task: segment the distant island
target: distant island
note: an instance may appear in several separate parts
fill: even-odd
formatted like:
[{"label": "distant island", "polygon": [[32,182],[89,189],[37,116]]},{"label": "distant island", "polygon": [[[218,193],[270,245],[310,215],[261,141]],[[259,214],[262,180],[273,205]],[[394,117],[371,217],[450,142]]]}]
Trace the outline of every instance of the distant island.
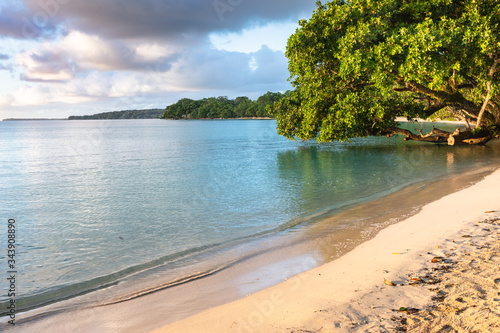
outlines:
[{"label": "distant island", "polygon": [[288,96],[291,93],[288,91],[284,93],[276,92],[278,93],[268,92],[254,101],[245,96],[238,97],[234,99],[229,99],[225,96],[205,98],[200,100],[193,100],[188,98],[184,98],[166,108],[161,119],[214,119],[249,118],[275,118],[269,112],[267,106],[270,105],[284,97]]},{"label": "distant island", "polygon": [[163,109],[146,109],[144,110],[129,110],[108,112],[100,113],[92,115],[76,116],[72,116],[68,117],[68,120],[91,120],[98,119],[96,120],[113,119],[157,119],[161,118],[165,110]]}]

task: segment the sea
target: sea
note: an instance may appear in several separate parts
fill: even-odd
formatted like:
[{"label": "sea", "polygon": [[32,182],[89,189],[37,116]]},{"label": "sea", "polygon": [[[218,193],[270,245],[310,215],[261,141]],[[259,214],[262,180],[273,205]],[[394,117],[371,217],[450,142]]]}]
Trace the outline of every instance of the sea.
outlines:
[{"label": "sea", "polygon": [[[401,136],[356,138],[348,142],[324,143],[288,140],[277,134],[275,120],[53,120],[49,121],[0,121],[0,256],[1,278],[0,313],[7,319],[9,275],[16,273],[16,302],[18,314],[133,280],[164,273],[161,283],[147,279],[151,284],[131,283],[126,297],[134,297],[219,271],[261,251],[268,251],[275,242],[267,242],[265,246],[249,246],[272,237],[286,238],[311,229],[320,221],[345,211],[403,191],[412,186],[446,180],[461,174],[499,167],[500,145],[497,140],[480,147],[438,145],[404,140]],[[429,131],[433,126],[452,131],[459,125],[446,123],[404,123],[407,129]],[[356,220],[336,219],[343,228],[356,228]],[[14,237],[14,251],[8,252],[9,241]]]}]

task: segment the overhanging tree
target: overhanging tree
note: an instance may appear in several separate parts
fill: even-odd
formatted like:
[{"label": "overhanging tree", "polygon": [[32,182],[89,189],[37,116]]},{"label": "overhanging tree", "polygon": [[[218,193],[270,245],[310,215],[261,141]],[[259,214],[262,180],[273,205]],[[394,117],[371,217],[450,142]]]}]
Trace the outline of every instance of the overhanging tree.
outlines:
[{"label": "overhanging tree", "polygon": [[[320,141],[347,140],[355,137],[402,134],[406,139],[454,144],[483,144],[498,134],[500,119],[500,2],[496,0],[438,0],[430,1],[408,0],[355,0],[330,2],[322,6],[320,2],[311,19],[300,21],[300,27],[288,40],[286,55],[289,61],[290,80],[296,89],[291,97],[282,99],[270,108],[278,119],[278,132],[289,138],[311,139],[316,138]],[[436,129],[429,133],[415,134],[397,127],[396,116],[401,116],[426,118],[445,108],[467,124],[468,131],[450,133]],[[471,130],[468,123],[477,123],[476,129]]]}]

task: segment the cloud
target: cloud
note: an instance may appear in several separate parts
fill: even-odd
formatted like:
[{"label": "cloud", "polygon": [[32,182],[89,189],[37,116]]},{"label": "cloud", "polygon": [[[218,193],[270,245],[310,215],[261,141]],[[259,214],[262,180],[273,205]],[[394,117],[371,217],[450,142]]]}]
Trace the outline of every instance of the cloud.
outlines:
[{"label": "cloud", "polygon": [[10,64],[6,64],[5,61],[10,59],[10,56],[5,54],[0,53],[0,70],[11,70],[11,66]]},{"label": "cloud", "polygon": [[0,107],[4,107],[9,106],[11,105],[14,99],[12,98],[14,97],[8,94],[0,94]]},{"label": "cloud", "polygon": [[137,108],[172,103],[182,97],[199,98],[223,95],[232,96],[245,95],[255,98],[268,91],[281,91],[289,89],[287,63],[283,50],[289,32],[300,18],[308,16],[315,7],[315,0],[122,0],[118,1],[86,0],[4,0],[0,7],[0,37],[11,45],[0,50],[0,70],[3,63],[8,64],[14,83],[0,99],[0,109],[9,106],[15,109],[55,112],[59,108],[64,112],[93,105],[103,111],[104,106],[121,104],[123,108]]},{"label": "cloud", "polygon": [[58,22],[51,17],[47,15],[42,11],[38,11],[32,12],[27,8],[19,6],[18,2],[12,1],[5,1],[0,7],[0,36],[7,37],[12,37],[18,39],[36,39],[44,37],[45,38],[56,34]]},{"label": "cloud", "polygon": [[166,70],[171,66],[167,63],[176,58],[176,53],[168,47],[153,43],[129,43],[113,40],[105,40],[98,36],[85,34],[74,30],[55,44],[47,42],[42,44],[36,49],[25,51],[16,56],[16,62],[24,71],[22,78],[27,81],[66,81],[74,78],[78,72],[95,70],[102,71],[133,70],[146,70],[152,67],[160,67]]},{"label": "cloud", "polygon": [[174,65],[172,72],[170,74],[178,85],[186,88],[207,89],[234,89],[242,91],[249,90],[254,90],[260,85],[259,89],[263,89],[262,85],[285,87],[288,75],[286,59],[284,55],[281,51],[273,51],[264,45],[259,51],[252,53],[230,52],[222,50],[211,49],[207,47],[203,48],[198,48],[188,53],[186,57]]},{"label": "cloud", "polygon": [[176,53],[166,46],[162,46],[157,43],[153,42],[129,43],[115,40],[105,40],[98,36],[94,35],[90,35],[75,31],[65,37],[58,47],[67,54],[83,68],[88,69],[94,69],[102,71],[125,70],[143,70],[152,65],[168,61]]},{"label": "cloud", "polygon": [[[61,85],[55,85],[25,84],[19,87],[10,94],[4,94],[4,103],[8,102],[9,106],[18,107],[35,106],[57,104],[76,104],[96,101],[100,98],[105,97],[109,87],[106,80],[96,80],[96,78],[89,77],[80,79],[73,81],[69,84]],[[100,91],[98,90],[104,88]]]},{"label": "cloud", "polygon": [[[18,16],[31,17],[30,22],[41,31],[55,32],[54,22],[58,21],[64,27],[65,33],[59,36],[57,42],[45,42],[33,49],[22,52],[15,57],[16,61],[22,72],[20,78],[26,81],[58,82],[71,80],[81,73],[94,70],[101,71],[142,71],[151,69],[168,71],[174,62],[180,59],[197,67],[210,66],[213,67],[197,69],[202,72],[211,72],[215,82],[222,82],[221,76],[240,71],[219,71],[219,62],[227,68],[234,66],[246,68],[249,60],[237,52],[214,52],[206,47],[212,32],[238,31],[245,27],[254,27],[272,20],[286,20],[310,9],[313,5],[313,1],[296,0],[281,0],[272,2],[260,0],[189,0],[185,1],[171,0],[123,0],[119,2],[94,0],[79,1],[69,0],[24,0],[25,7],[15,7],[11,11]],[[252,47],[245,51],[249,54],[260,48],[269,38],[261,40],[254,32]],[[197,75],[196,88],[203,82],[211,87],[204,75]],[[235,80],[234,74],[223,80]],[[197,62],[191,61],[193,57],[199,58]],[[235,42],[234,32],[230,38]],[[246,81],[243,76],[239,82]],[[3,8],[7,13],[11,9]],[[262,29],[257,29],[262,36]],[[215,60],[215,55],[221,59]],[[25,13],[29,8],[30,14]]]},{"label": "cloud", "polygon": [[[68,66],[59,66],[64,63],[59,53],[28,54],[21,61],[29,62],[25,76],[35,83],[31,85],[25,84],[12,94],[11,104],[15,106],[61,103],[79,103],[104,99],[130,99],[147,101],[145,97],[154,94],[167,94],[175,92],[184,94],[188,92],[224,91],[242,92],[246,93],[268,91],[279,91],[291,89],[286,80],[288,75],[285,57],[281,51],[274,51],[265,46],[253,53],[230,52],[214,49],[207,46],[190,49],[186,56],[173,61],[167,70],[155,69],[140,71],[101,71],[97,70],[79,71],[76,76],[70,62],[66,62]],[[65,80],[68,75],[74,75],[73,79],[64,84],[52,85],[39,85],[36,81],[51,80]]]},{"label": "cloud", "polygon": [[73,78],[76,66],[72,62],[64,53],[57,49],[51,48],[49,44],[44,44],[39,50],[31,51],[26,51],[17,55],[16,58],[16,63],[24,68],[24,72],[21,77],[27,81],[64,81]]},{"label": "cloud", "polygon": [[175,77],[171,85],[177,89],[180,85],[189,90],[206,89],[216,89],[243,86],[246,82],[262,80],[269,82],[286,81],[287,74],[286,59],[281,51],[274,51],[264,45],[258,52],[246,53],[214,49],[208,42],[195,46],[181,49],[173,48],[153,42],[147,43],[129,43],[113,40],[107,41],[97,36],[93,36],[78,32],[72,32],[56,44],[45,43],[36,49],[23,52],[16,57],[16,64],[22,68],[24,73],[22,78],[27,81],[67,81],[73,79],[81,73],[96,71],[132,71],[147,72],[153,71],[169,77]]},{"label": "cloud", "polygon": [[188,44],[196,41],[198,37],[203,36],[215,31],[238,31],[251,25],[258,25],[271,21],[277,21],[296,20],[303,13],[309,13],[314,8],[315,0],[182,0],[129,0],[113,1],[91,0],[82,1],[68,0],[24,0],[26,7],[33,13],[46,17],[48,22],[58,19],[62,23],[70,30],[77,30],[92,34],[96,34],[106,38],[119,39],[128,39],[139,38],[173,40],[181,41]]}]

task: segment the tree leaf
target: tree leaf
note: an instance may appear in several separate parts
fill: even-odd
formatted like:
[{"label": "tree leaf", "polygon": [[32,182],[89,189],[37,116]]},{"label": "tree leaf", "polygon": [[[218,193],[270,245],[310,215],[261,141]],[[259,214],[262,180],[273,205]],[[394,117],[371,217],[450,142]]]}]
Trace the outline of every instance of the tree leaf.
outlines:
[{"label": "tree leaf", "polygon": [[384,283],[390,286],[395,286],[397,285],[392,282],[384,278]]}]

